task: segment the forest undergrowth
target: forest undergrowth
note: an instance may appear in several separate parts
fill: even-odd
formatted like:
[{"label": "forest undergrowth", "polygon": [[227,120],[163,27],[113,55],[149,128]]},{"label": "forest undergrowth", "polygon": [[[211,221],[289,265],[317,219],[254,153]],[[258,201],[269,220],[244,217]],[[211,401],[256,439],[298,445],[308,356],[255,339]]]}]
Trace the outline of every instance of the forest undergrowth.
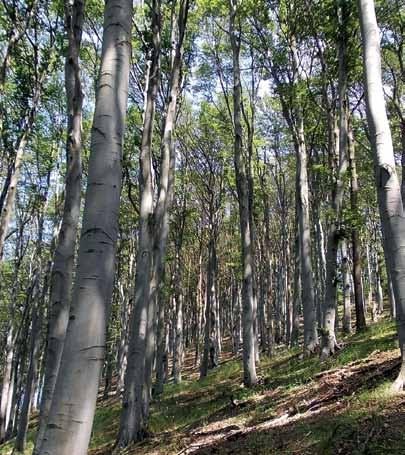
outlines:
[{"label": "forest undergrowth", "polygon": [[[198,381],[198,367],[194,366],[194,354],[188,351],[185,362],[184,380],[180,385],[167,384],[163,395],[153,403],[150,421],[150,435],[145,441],[120,452],[122,455],[193,454],[203,455],[214,454],[366,454],[405,453],[405,435],[402,430],[405,422],[405,394],[392,394],[390,386],[399,369],[400,358],[394,322],[384,320],[370,326],[366,331],[343,338],[341,350],[333,357],[321,363],[318,357],[302,358],[299,348],[278,350],[272,358],[262,356],[258,367],[259,383],[254,389],[246,389],[241,382],[241,359],[225,349],[220,366],[214,370],[202,381]],[[118,397],[113,395],[104,401],[100,393],[89,455],[107,455],[111,453],[118,429],[121,405]],[[31,454],[37,421],[35,416],[31,424],[26,454]],[[13,440],[0,447],[0,454],[12,454]]]}]

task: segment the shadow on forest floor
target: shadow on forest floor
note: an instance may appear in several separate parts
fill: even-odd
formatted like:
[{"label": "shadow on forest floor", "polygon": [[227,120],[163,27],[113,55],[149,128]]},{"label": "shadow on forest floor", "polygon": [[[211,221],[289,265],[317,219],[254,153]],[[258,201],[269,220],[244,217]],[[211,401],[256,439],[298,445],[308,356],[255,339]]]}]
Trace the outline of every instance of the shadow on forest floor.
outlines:
[{"label": "shadow on forest floor", "polygon": [[[186,360],[184,380],[180,385],[168,384],[162,397],[153,403],[150,424],[150,438],[123,451],[121,455],[138,454],[200,454],[366,454],[405,453],[405,394],[392,395],[389,387],[399,368],[399,351],[397,347],[395,325],[389,321],[381,321],[363,332],[344,338],[342,349],[333,357],[321,363],[318,357],[301,358],[299,349],[280,349],[273,358],[263,357],[258,368],[259,383],[254,389],[246,389],[241,385],[242,371],[241,359],[232,356],[231,352],[224,352],[221,364],[202,381],[198,381],[198,369],[194,365],[194,354],[190,353]],[[120,398],[112,397],[105,401],[99,400],[93,431],[90,455],[108,455],[118,430],[120,407]],[[11,443],[0,447],[0,454],[10,454]],[[31,442],[34,434],[33,427],[30,433]],[[26,454],[32,453],[29,447]]]}]

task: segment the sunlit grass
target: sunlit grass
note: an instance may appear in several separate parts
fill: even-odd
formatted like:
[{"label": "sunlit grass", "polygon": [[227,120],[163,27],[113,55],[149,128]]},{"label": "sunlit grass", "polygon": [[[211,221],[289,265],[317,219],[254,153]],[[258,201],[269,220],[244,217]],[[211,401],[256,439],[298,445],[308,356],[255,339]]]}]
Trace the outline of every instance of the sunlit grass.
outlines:
[{"label": "sunlit grass", "polygon": [[[325,370],[339,368],[378,352],[391,351],[397,349],[395,324],[389,321],[381,321],[360,333],[348,336],[343,341],[341,350],[333,357],[323,362],[318,357],[302,358],[299,349],[279,349],[274,357],[262,356],[258,369],[259,383],[254,389],[244,388],[242,382],[243,371],[241,358],[227,359],[221,366],[209,372],[208,376],[202,380],[192,380],[187,375],[181,384],[168,383],[162,396],[153,401],[150,419],[150,439],[124,453],[154,453],[165,454],[176,453],[186,446],[189,435],[195,430],[202,431],[208,424],[250,426],[277,418],[277,409],[286,400],[291,400],[298,391],[310,388],[315,375]],[[344,404],[345,410],[337,415],[329,415],[323,419],[297,419],[291,427],[282,429],[289,432],[286,443],[274,433],[258,431],[250,432],[243,442],[243,453],[326,453],[382,453],[373,435],[379,435],[384,427],[383,411],[395,400],[390,388],[390,380],[381,376],[376,382],[359,388],[354,394],[342,397],[340,401]],[[103,403],[98,407],[93,428],[90,453],[108,453],[114,443],[118,430],[121,407],[119,398]],[[386,443],[392,448],[391,453],[405,453],[405,442],[402,436]],[[30,429],[25,455],[31,454],[36,429]],[[0,447],[0,454],[12,454],[12,441]],[[371,436],[366,432],[371,430]]]}]

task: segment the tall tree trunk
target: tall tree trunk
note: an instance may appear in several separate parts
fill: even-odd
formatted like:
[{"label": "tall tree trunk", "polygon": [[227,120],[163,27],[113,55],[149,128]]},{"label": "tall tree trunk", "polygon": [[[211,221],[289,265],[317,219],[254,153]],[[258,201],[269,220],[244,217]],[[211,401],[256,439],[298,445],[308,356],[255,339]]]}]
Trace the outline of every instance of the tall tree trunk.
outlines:
[{"label": "tall tree trunk", "polygon": [[77,268],[68,327],[47,425],[39,453],[43,455],[56,453],[60,455],[85,455],[88,448],[98,392],[98,386],[105,355],[106,325],[113,290],[116,246],[121,186],[121,161],[127,102],[131,45],[132,0],[107,0],[105,8],[103,43],[100,72],[92,132],[88,179]]},{"label": "tall tree trunk", "polygon": [[[358,331],[363,330],[366,326],[365,311],[364,296],[362,282],[361,261],[361,248],[359,232],[357,219],[356,216],[352,228],[351,237],[353,261],[353,269],[352,271],[354,287],[355,306],[356,318],[356,330]],[[351,209],[354,214],[358,214],[358,190],[359,192],[355,155],[355,147],[352,128],[349,123],[348,140],[349,161],[350,177],[350,195]]]},{"label": "tall tree trunk", "polygon": [[403,390],[405,379],[405,246],[404,242],[405,234],[405,219],[402,201],[400,183],[397,175],[390,129],[386,113],[381,71],[380,41],[378,28],[373,0],[358,0],[363,48],[364,73],[367,110],[367,116],[370,133],[371,144],[374,156],[377,191],[383,233],[390,275],[392,279],[397,310],[397,324],[402,363],[399,375],[393,386],[395,390]]},{"label": "tall tree trunk", "polygon": [[179,384],[182,380],[182,367],[184,350],[183,321],[184,316],[183,313],[183,292],[181,288],[182,268],[181,262],[182,260],[179,249],[182,246],[178,244],[177,249],[176,260],[175,283],[174,281],[175,291],[174,299],[175,305],[174,319],[175,341],[173,360],[173,375],[175,384]]},{"label": "tall tree trunk", "polygon": [[349,264],[349,260],[346,240],[343,240],[341,244],[341,257],[342,263],[341,265],[343,281],[343,332],[348,335],[351,331],[351,292],[350,281]]},{"label": "tall tree trunk", "polygon": [[4,442],[9,422],[10,410],[14,389],[13,391],[14,382],[13,377],[15,358],[16,344],[18,332],[16,334],[17,323],[15,319],[16,305],[18,298],[20,287],[19,272],[24,254],[23,241],[24,223],[21,223],[16,243],[15,252],[14,274],[13,279],[14,283],[11,292],[11,297],[8,310],[8,316],[10,321],[7,333],[4,360],[5,363],[3,371],[0,404],[0,442]]},{"label": "tall tree trunk", "polygon": [[146,79],[147,88],[140,157],[140,175],[139,179],[140,195],[140,207],[139,232],[136,267],[134,305],[130,321],[130,335],[126,373],[125,378],[124,395],[118,444],[123,447],[135,440],[143,438],[143,416],[142,399],[145,370],[146,339],[148,320],[148,312],[151,311],[150,298],[151,291],[150,287],[153,259],[153,208],[152,143],[156,99],[160,76],[160,29],[161,17],[159,0],[154,0],[151,11],[153,36],[152,56]]},{"label": "tall tree trunk", "polygon": [[[177,108],[177,101],[180,89],[183,45],[189,5],[188,0],[180,2],[178,28],[179,34],[178,39],[175,43],[169,90],[169,98],[164,123],[162,145],[161,168],[157,203],[153,213],[153,232],[149,232],[151,238],[148,246],[152,248],[150,271],[146,273],[148,277],[148,292],[147,301],[139,305],[135,304],[130,324],[130,331],[131,335],[125,384],[125,391],[117,446],[125,447],[132,442],[143,438],[146,433],[148,422],[150,393],[152,380],[152,370],[155,340],[155,326],[156,300],[159,295],[164,272],[164,265],[169,225],[168,213],[172,197],[173,188],[175,151],[174,146],[174,131]],[[155,2],[153,6],[155,51],[157,51],[156,58],[159,58],[160,46],[156,46],[156,35],[160,28],[160,2]]]},{"label": "tall tree trunk", "polygon": [[299,235],[298,228],[295,237],[294,260],[294,277],[293,300],[292,330],[291,339],[291,346],[297,346],[299,339],[299,315],[301,300],[301,286],[300,255]]},{"label": "tall tree trunk", "polygon": [[297,205],[298,211],[299,236],[300,244],[299,248],[300,254],[300,263],[302,294],[302,298],[304,317],[304,350],[306,354],[310,354],[314,353],[319,345],[316,316],[313,279],[312,266],[311,241],[309,217],[309,195],[307,169],[307,156],[306,147],[304,139],[304,128],[302,116],[300,115],[298,121],[298,134],[299,142],[296,147],[297,165],[297,193],[298,201]]},{"label": "tall tree trunk", "polygon": [[216,244],[216,239],[212,237],[209,242],[208,249],[207,275],[206,296],[205,326],[204,331],[204,344],[203,353],[200,371],[200,379],[206,377],[209,368],[215,368],[218,364],[218,357],[219,357],[216,328],[219,321],[219,315],[217,314],[216,301],[216,277],[217,267]]},{"label": "tall tree trunk", "polygon": [[322,358],[332,355],[335,351],[337,344],[335,332],[335,328],[337,304],[337,256],[339,241],[339,235],[338,228],[341,217],[342,206],[344,193],[344,179],[347,168],[348,121],[346,104],[347,98],[346,45],[346,36],[347,6],[342,2],[339,8],[340,24],[340,36],[338,45],[339,57],[339,118],[338,149],[339,151],[336,181],[332,199],[333,217],[329,229],[328,238],[326,268],[326,288],[323,312],[322,337]]},{"label": "tall tree trunk", "polygon": [[240,35],[241,31],[235,28],[237,9],[237,4],[236,0],[229,0],[230,6],[230,38],[233,55],[233,114],[234,136],[234,160],[239,207],[242,262],[243,272],[242,302],[243,312],[243,352],[244,384],[248,387],[252,387],[257,381],[255,361],[254,306],[253,283],[253,263],[251,239],[251,229],[249,213],[249,199],[248,176],[246,170],[246,165],[243,153],[243,146],[242,142],[243,134],[241,120],[241,104],[242,90],[240,74]]},{"label": "tall tree trunk", "polygon": [[80,77],[79,60],[84,12],[84,0],[76,0],[72,3],[65,1],[65,28],[68,38],[68,45],[65,63],[65,83],[67,116],[68,120],[67,129],[66,155],[67,167],[65,186],[65,198],[62,221],[53,260],[51,281],[49,328],[43,388],[40,410],[39,425],[34,454],[38,453],[44,435],[58,372],[68,323],[74,260],[76,246],[77,230],[80,214],[81,186],[81,150],[82,144],[81,135],[82,109],[83,97]]},{"label": "tall tree trunk", "polygon": [[[45,284],[41,294],[40,284],[41,276],[41,266],[36,271],[34,278],[32,295],[33,307],[31,334],[29,357],[29,366],[25,383],[23,398],[14,447],[16,452],[24,452],[26,447],[26,440],[30,414],[34,396],[34,388],[38,377],[39,367],[39,359],[41,340],[41,336],[42,316],[45,297],[47,290],[47,284],[46,286],[47,277],[45,272]],[[36,259],[40,260],[39,254]]]},{"label": "tall tree trunk", "polygon": [[166,335],[165,308],[165,303],[163,295],[159,296],[158,303],[158,321],[156,343],[157,352],[156,355],[156,383],[154,389],[154,394],[159,395],[163,393],[163,388],[165,380],[165,366],[168,362],[167,354]]}]

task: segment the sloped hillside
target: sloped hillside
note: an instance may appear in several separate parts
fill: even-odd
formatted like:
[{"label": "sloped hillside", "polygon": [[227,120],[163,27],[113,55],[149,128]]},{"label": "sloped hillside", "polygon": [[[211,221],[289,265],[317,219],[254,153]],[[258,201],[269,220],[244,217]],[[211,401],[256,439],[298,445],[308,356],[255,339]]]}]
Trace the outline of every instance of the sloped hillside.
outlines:
[{"label": "sloped hillside", "polygon": [[[260,384],[253,390],[245,389],[241,383],[241,361],[228,352],[224,353],[221,365],[203,381],[198,381],[198,371],[189,363],[182,385],[168,384],[162,397],[154,402],[151,419],[150,436],[146,441],[120,453],[125,454],[200,454],[354,454],[405,453],[405,394],[393,395],[389,386],[398,370],[399,360],[394,323],[383,321],[370,327],[367,331],[346,338],[339,354],[321,364],[318,358],[302,359],[299,350],[280,351],[271,359],[263,357],[260,364]],[[108,400],[99,402],[93,433],[90,455],[108,455],[111,451],[119,423],[120,401],[113,397]],[[12,443],[1,447],[0,454],[11,454]],[[30,433],[30,442],[27,454],[31,453],[34,428]]]}]

